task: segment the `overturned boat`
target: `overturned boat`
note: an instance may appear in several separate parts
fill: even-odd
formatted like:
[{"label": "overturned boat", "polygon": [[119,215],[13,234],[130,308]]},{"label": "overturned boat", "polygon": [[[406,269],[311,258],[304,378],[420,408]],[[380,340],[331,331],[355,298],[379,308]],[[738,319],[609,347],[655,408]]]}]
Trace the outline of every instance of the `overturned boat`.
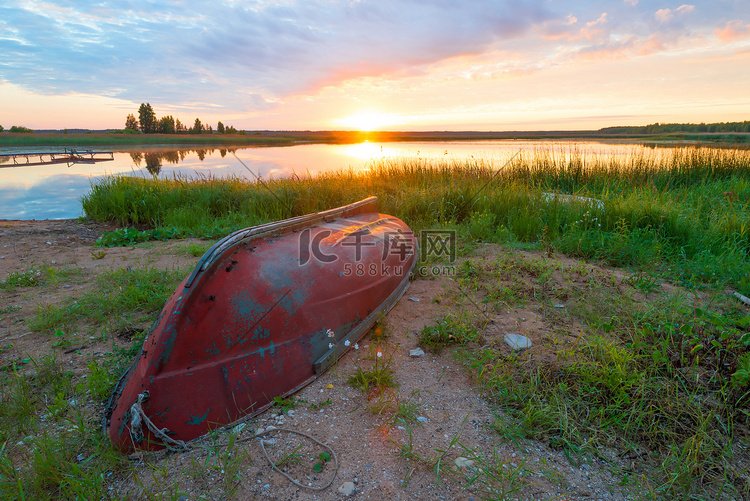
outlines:
[{"label": "overturned boat", "polygon": [[177,446],[240,419],[260,413],[274,403],[274,398],[292,394],[311,382],[356,342],[397,302],[407,288],[416,259],[417,241],[408,226],[397,218],[379,213],[375,196],[344,207],[240,230],[219,241],[202,256],[192,273],[177,287],[152,327],[135,362],[114,388],[104,418],[104,428],[116,447],[127,453],[135,449],[153,450]]}]

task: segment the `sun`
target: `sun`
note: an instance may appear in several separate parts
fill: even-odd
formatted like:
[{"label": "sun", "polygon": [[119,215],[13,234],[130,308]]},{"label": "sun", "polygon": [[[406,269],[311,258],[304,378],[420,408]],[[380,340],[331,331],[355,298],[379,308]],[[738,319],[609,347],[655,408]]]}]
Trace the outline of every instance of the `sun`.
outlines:
[{"label": "sun", "polygon": [[370,132],[384,127],[398,124],[400,121],[395,115],[373,111],[364,111],[342,118],[336,120],[337,124],[345,127],[364,132]]}]

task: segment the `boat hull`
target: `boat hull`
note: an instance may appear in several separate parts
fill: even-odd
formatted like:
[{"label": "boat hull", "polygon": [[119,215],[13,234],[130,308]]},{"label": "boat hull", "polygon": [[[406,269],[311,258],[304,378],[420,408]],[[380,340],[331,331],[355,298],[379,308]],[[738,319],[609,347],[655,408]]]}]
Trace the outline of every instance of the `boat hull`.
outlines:
[{"label": "boat hull", "polygon": [[105,427],[114,444],[122,450],[163,448],[163,441],[147,429],[133,431],[134,404],[147,395],[147,400],[139,403],[144,415],[173,439],[189,441],[215,429],[260,412],[273,404],[274,398],[291,394],[312,381],[363,335],[404,294],[416,259],[416,242],[409,228],[399,219],[378,213],[373,199],[323,213],[244,230],[226,238],[210,249],[170,298],[147,337],[138,358],[114,392],[108,408]]}]

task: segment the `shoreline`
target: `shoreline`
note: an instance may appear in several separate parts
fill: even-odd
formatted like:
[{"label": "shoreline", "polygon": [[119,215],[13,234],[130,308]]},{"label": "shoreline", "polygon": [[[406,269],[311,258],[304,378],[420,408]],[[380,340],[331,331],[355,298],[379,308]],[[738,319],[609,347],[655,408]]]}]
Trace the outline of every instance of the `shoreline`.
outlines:
[{"label": "shoreline", "polygon": [[664,142],[704,142],[716,144],[750,145],[750,133],[742,132],[720,133],[689,133],[683,132],[651,134],[604,133],[599,131],[515,131],[499,132],[485,131],[371,131],[367,132],[351,131],[256,131],[252,133],[233,135],[205,134],[201,135],[179,134],[118,134],[109,132],[67,133],[54,132],[26,133],[0,133],[0,147],[51,146],[74,146],[87,145],[100,147],[111,146],[127,146],[137,148],[158,146],[175,148],[203,146],[208,147],[289,146],[301,144],[351,144],[369,141],[376,142],[476,141],[481,140],[595,140]]}]

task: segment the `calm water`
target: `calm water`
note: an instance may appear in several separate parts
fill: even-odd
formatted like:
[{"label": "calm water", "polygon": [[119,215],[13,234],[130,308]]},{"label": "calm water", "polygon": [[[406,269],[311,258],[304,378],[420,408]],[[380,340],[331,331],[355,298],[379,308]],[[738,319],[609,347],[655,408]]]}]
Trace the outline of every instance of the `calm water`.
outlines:
[{"label": "calm water", "polygon": [[[114,174],[166,178],[178,175],[191,177],[208,176],[219,177],[236,176],[253,180],[258,176],[264,179],[290,176],[295,174],[302,176],[347,169],[365,170],[371,160],[390,157],[411,157],[457,159],[472,157],[495,161],[501,166],[517,152],[551,148],[559,152],[573,151],[588,154],[626,154],[644,146],[624,143],[579,142],[494,140],[494,141],[403,143],[363,143],[351,145],[328,145],[322,144],[279,147],[269,147],[182,149],[156,149],[114,152],[114,160],[92,164],[60,164],[40,166],[9,166],[8,162],[0,163],[0,219],[67,219],[81,216],[80,199],[101,176]],[[0,148],[0,153],[29,152],[29,148]],[[33,151],[62,151],[62,148],[43,149],[31,147]]]}]

